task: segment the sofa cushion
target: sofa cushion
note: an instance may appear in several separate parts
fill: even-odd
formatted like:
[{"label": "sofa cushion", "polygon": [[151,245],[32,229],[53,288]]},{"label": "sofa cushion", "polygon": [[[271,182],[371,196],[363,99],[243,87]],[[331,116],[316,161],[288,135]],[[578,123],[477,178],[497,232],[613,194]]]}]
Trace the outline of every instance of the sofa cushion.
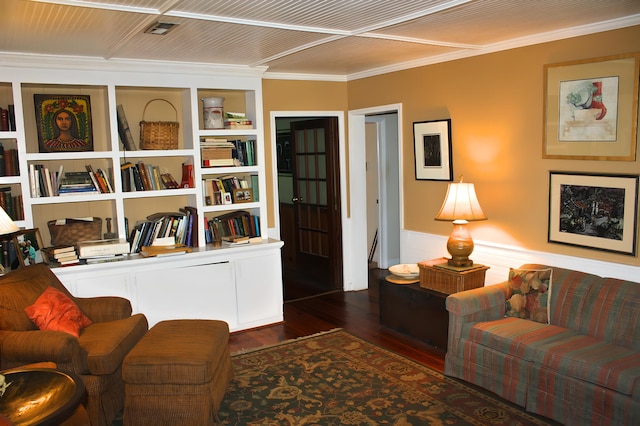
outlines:
[{"label": "sofa cushion", "polygon": [[533,361],[536,348],[542,344],[565,339],[576,334],[570,330],[564,328],[511,317],[507,317],[497,320],[466,324],[463,329],[461,337],[473,342],[528,361]]},{"label": "sofa cushion", "polygon": [[93,323],[78,307],[74,302],[63,293],[52,287],[47,287],[34,304],[25,308],[25,311],[30,319],[34,322],[39,329],[44,330],[62,331],[70,334],[76,337],[79,337],[80,330]]},{"label": "sofa cushion", "polygon": [[614,345],[591,336],[577,334],[560,340],[550,341],[536,347],[533,361],[560,374],[582,380],[629,395],[640,385],[640,352],[618,345]]},{"label": "sofa cushion", "polygon": [[640,284],[617,279],[603,278],[586,273],[558,268],[554,268],[554,283],[551,293],[551,310],[550,323],[575,330],[582,334],[589,335],[607,342],[640,351]]},{"label": "sofa cushion", "polygon": [[508,275],[509,293],[507,297],[505,314],[506,316],[532,320],[541,323],[549,323],[549,307],[548,300],[549,292],[552,281],[552,268],[538,269],[515,269],[511,268]]},{"label": "sofa cushion", "polygon": [[86,328],[79,338],[80,347],[86,352],[85,374],[89,373],[93,375],[106,375],[111,374],[119,368],[127,354],[148,330],[148,323],[144,314],[135,314],[128,318],[106,322],[95,322]]}]

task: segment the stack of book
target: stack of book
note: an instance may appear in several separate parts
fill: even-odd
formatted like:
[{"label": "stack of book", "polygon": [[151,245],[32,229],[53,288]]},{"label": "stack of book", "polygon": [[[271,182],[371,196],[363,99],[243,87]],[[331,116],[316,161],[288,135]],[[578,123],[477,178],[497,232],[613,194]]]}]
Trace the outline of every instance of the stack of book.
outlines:
[{"label": "stack of book", "polygon": [[229,112],[225,112],[225,128],[232,129],[252,129],[253,127],[252,121],[247,119],[246,114],[242,113]]},{"label": "stack of book", "polygon": [[[75,195],[81,193],[95,193],[99,192],[98,188],[94,183],[92,178],[88,171],[82,172],[66,172],[59,182],[58,187],[58,195]],[[38,181],[36,179],[36,186]]]},{"label": "stack of book", "polygon": [[210,167],[231,166],[235,166],[233,152],[236,147],[234,143],[222,138],[205,138],[200,142],[201,150],[202,167]]},{"label": "stack of book", "polygon": [[127,241],[116,239],[104,239],[102,240],[86,240],[77,242],[78,250],[78,257],[84,260],[88,263],[94,263],[124,259],[124,255],[128,254],[130,250],[130,246]]},{"label": "stack of book", "polygon": [[75,246],[71,245],[65,246],[60,246],[44,248],[43,250],[50,262],[54,262],[56,264],[60,266],[66,266],[71,265],[78,264],[80,261],[77,254]]},{"label": "stack of book", "polygon": [[208,222],[209,233],[205,233],[206,237],[210,233],[212,240],[222,240],[234,242],[244,240],[248,240],[252,238],[261,236],[260,229],[260,220],[259,216],[253,215],[246,211],[236,211],[212,218]]}]

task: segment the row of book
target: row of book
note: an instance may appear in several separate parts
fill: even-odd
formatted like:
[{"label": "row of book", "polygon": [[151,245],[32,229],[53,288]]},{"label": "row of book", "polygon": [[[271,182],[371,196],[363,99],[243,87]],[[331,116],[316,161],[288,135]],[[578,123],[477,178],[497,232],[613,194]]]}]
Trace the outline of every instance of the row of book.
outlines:
[{"label": "row of book", "polygon": [[16,129],[15,112],[14,105],[8,105],[7,109],[0,107],[0,131],[15,131]]},{"label": "row of book", "polygon": [[0,177],[9,176],[17,176],[20,174],[18,158],[18,149],[6,148],[0,143]]},{"label": "row of book", "polygon": [[20,194],[14,196],[11,192],[11,187],[0,187],[0,205],[5,212],[9,215],[12,220],[24,220],[24,212],[23,208],[22,195]]},{"label": "row of book", "polygon": [[257,164],[256,159],[255,148],[256,140],[228,140],[224,138],[204,138],[200,143],[202,166],[207,167],[236,166],[254,166]]},{"label": "row of book", "polygon": [[50,170],[46,165],[29,163],[30,189],[32,198],[82,194],[83,193],[113,193],[113,188],[107,175],[102,169],[98,168],[94,170],[91,165],[85,165],[86,171],[69,171],[65,172],[62,164],[58,170]]},{"label": "row of book", "polygon": [[252,238],[261,236],[260,227],[260,216],[254,215],[247,211],[235,211],[209,219],[205,219],[205,237],[206,243],[211,243],[215,241],[237,241],[240,239]]},{"label": "row of book", "polygon": [[153,245],[156,240],[162,238],[171,238],[173,244],[181,245],[185,245],[189,247],[198,247],[198,216],[195,207],[187,206],[177,212],[169,212],[157,213],[149,216],[144,220],[137,223],[133,228],[129,236],[130,249],[130,253],[140,253],[143,247]]},{"label": "row of book", "polygon": [[137,164],[126,162],[121,165],[121,176],[124,192],[146,191],[178,188],[181,186],[170,173],[161,173],[159,167],[139,161]]}]

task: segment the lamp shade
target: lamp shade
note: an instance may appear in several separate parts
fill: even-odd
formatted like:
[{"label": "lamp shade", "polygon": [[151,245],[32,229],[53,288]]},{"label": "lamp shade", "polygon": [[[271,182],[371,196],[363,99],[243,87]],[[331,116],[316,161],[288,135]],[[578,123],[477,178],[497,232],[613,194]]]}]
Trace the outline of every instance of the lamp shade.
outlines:
[{"label": "lamp shade", "polygon": [[0,206],[0,235],[4,235],[9,234],[16,232],[20,230],[19,228],[2,208]]},{"label": "lamp shade", "polygon": [[479,204],[475,191],[474,183],[464,183],[460,182],[449,184],[444,203],[435,218],[436,220],[451,221],[461,220],[472,221],[486,220],[487,218]]}]

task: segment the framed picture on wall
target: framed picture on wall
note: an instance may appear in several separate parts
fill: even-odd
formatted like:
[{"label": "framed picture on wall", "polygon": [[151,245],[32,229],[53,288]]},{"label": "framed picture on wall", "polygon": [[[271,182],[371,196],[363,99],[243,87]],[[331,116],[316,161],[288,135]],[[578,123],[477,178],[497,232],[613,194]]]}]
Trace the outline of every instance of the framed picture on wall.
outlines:
[{"label": "framed picture on wall", "polygon": [[635,160],[638,117],[638,89],[640,53],[622,55],[546,65],[544,67],[544,119],[543,158],[633,161]]},{"label": "framed picture on wall", "polygon": [[415,175],[417,180],[433,180],[452,181],[453,176],[452,161],[451,126],[451,118],[442,120],[417,122],[413,122],[415,165]]},{"label": "framed picture on wall", "polygon": [[92,125],[90,99],[89,95],[52,95],[34,94],[34,100],[39,142],[39,149],[40,153],[53,152],[70,152],[93,151]]},{"label": "framed picture on wall", "polygon": [[549,183],[549,212],[548,241],[589,248],[608,251],[635,256],[636,249],[638,194],[639,175],[621,175],[587,174],[551,171]]}]

